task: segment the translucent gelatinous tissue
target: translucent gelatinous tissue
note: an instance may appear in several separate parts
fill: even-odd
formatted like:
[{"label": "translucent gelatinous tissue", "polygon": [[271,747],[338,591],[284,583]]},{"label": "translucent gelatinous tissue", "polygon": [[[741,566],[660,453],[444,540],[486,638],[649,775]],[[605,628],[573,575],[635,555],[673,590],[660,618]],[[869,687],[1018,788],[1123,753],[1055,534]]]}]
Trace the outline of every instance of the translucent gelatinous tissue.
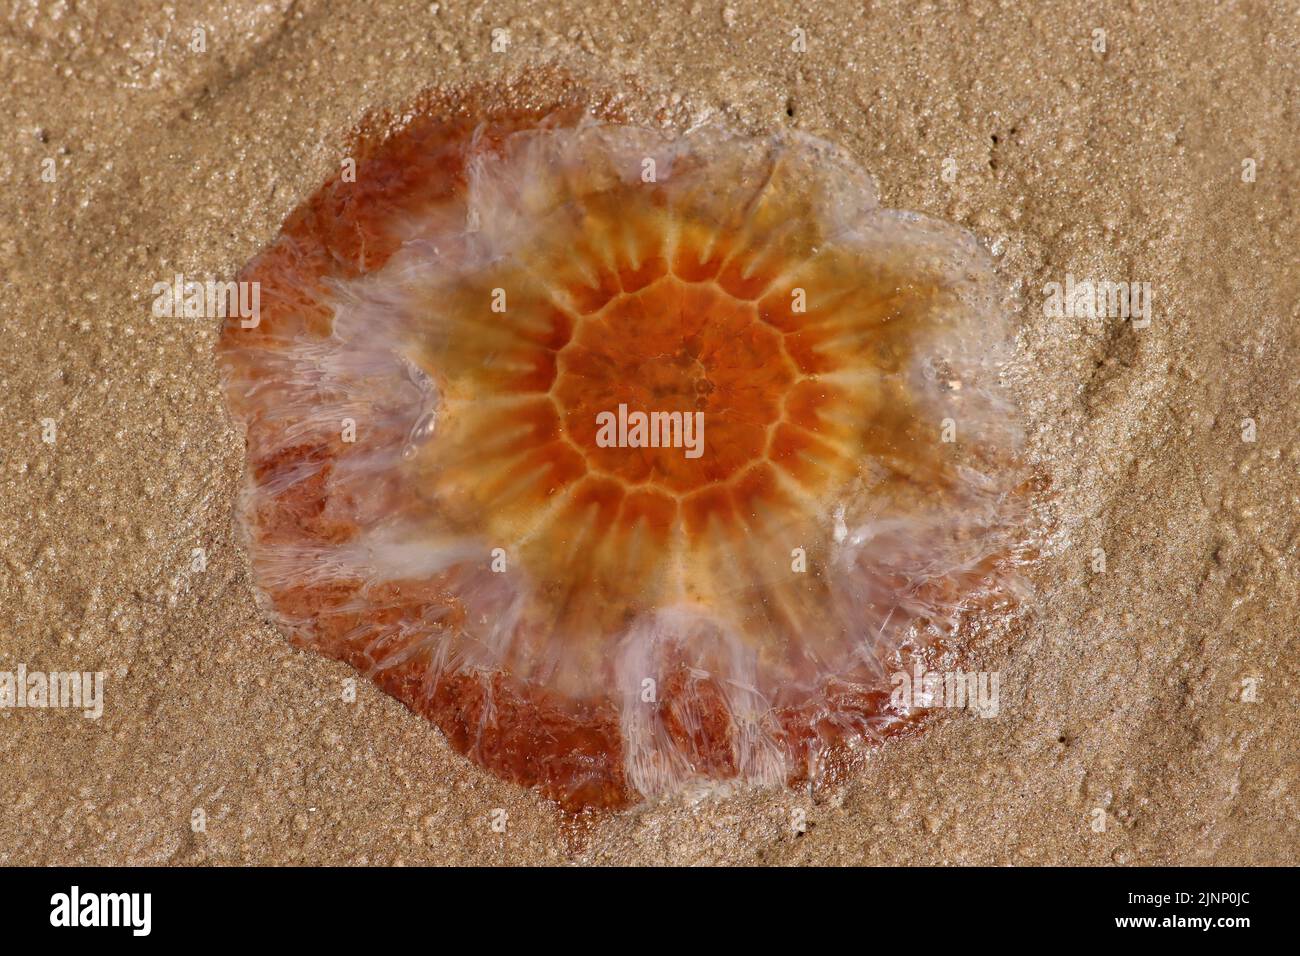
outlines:
[{"label": "translucent gelatinous tissue", "polygon": [[[241,508],[258,591],[293,641],[349,663],[442,729],[451,743],[481,765],[575,807],[615,806],[713,781],[773,784],[816,777],[832,753],[888,734],[910,716],[890,703],[890,672],[948,642],[964,611],[1004,593],[1019,431],[996,381],[1005,328],[987,260],[970,235],[932,219],[880,208],[871,179],[828,143],[794,133],[751,138],[714,126],[675,135],[572,114],[502,113],[443,120],[427,115],[362,150],[353,181],[337,176],[289,218],[279,239],[240,275],[262,284],[259,325],[230,321],[218,348],[230,408],[247,433],[248,475]],[[620,410],[703,415],[697,456],[665,430],[667,448],[602,443],[599,422]]]}]

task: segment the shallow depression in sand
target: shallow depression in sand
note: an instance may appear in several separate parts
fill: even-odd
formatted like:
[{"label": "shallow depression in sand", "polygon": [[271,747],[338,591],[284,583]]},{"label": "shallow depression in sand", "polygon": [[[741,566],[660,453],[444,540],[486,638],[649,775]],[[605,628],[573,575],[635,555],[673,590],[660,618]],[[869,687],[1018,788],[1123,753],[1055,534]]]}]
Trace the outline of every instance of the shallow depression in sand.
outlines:
[{"label": "shallow depression in sand", "polygon": [[682,134],[637,128],[575,112],[536,110],[447,117],[431,110],[360,150],[354,176],[334,178],[288,219],[280,237],[240,275],[262,285],[260,322],[228,324],[218,349],[229,406],[247,433],[248,472],[241,513],[259,592],[292,640],[348,662],[442,728],[453,745],[485,767],[573,806],[616,806],[699,782],[777,783],[818,777],[833,753],[884,737],[914,715],[890,703],[890,675],[907,661],[947,652],[963,614],[1005,597],[1017,540],[1018,422],[997,384],[1006,327],[987,260],[971,236],[945,223],[880,208],[871,179],[830,144],[795,133],[754,138],[714,125]]}]

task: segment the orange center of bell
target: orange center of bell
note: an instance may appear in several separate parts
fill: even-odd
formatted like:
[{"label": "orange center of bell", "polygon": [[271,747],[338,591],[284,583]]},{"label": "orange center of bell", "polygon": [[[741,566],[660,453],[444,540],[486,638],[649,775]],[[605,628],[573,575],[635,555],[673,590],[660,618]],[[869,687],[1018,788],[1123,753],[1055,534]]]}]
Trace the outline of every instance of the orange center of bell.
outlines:
[{"label": "orange center of bell", "polygon": [[[733,478],[751,463],[764,458],[770,431],[780,419],[783,396],[800,375],[784,350],[781,334],[760,319],[753,303],[736,299],[712,283],[687,283],[667,275],[634,292],[617,295],[597,312],[583,318],[558,358],[558,377],[553,390],[570,440],[582,451],[590,468],[632,485],[653,485],[678,495]],[[602,413],[618,416],[621,405],[629,416],[636,413],[686,417],[701,413],[703,428],[693,439],[699,443],[697,456],[688,456],[686,447],[603,447],[598,438]]]}]

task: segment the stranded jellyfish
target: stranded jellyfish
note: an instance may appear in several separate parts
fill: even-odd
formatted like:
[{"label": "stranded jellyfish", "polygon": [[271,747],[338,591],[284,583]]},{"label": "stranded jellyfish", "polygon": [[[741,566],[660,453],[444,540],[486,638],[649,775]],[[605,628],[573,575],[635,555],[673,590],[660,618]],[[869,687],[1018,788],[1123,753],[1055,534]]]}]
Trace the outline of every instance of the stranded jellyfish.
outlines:
[{"label": "stranded jellyfish", "polygon": [[962,620],[1008,593],[1018,430],[996,379],[1005,326],[988,261],[970,235],[933,219],[880,208],[871,178],[831,144],[798,133],[746,136],[716,125],[680,132],[635,127],[571,109],[458,109],[445,105],[418,110],[394,131],[362,136],[349,165],[290,216],[277,240],[246,267],[240,279],[260,283],[260,316],[227,322],[218,346],[228,403],[247,434],[247,477],[240,512],[262,604],[294,642],[348,663],[440,728],[454,747],[482,766],[575,808],[623,805],[700,784],[817,781],[846,755],[909,724],[916,711],[892,696],[891,674],[920,662],[952,661]]}]

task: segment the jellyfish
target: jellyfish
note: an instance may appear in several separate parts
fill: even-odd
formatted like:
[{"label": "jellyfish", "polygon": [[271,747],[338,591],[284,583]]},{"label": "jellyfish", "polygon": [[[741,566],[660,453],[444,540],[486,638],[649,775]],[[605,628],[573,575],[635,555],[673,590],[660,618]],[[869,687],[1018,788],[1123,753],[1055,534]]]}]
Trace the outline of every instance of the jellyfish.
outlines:
[{"label": "jellyfish", "polygon": [[872,178],[832,143],[790,130],[755,136],[714,121],[688,130],[643,127],[573,106],[453,109],[442,100],[357,143],[354,175],[340,172],[290,215],[278,237],[239,276],[260,286],[260,315],[226,322],[217,349],[226,400],[246,439],[246,478],[237,511],[260,603],[293,643],[347,663],[439,728],[453,747],[484,768],[573,808],[622,807],[696,787],[775,786],[820,779],[836,761],[909,726],[917,714],[892,702],[890,677],[903,663],[953,652],[962,620],[1013,594],[1021,427],[1001,382],[1008,332],[991,263],[971,234],[935,219],[881,207]]}]

